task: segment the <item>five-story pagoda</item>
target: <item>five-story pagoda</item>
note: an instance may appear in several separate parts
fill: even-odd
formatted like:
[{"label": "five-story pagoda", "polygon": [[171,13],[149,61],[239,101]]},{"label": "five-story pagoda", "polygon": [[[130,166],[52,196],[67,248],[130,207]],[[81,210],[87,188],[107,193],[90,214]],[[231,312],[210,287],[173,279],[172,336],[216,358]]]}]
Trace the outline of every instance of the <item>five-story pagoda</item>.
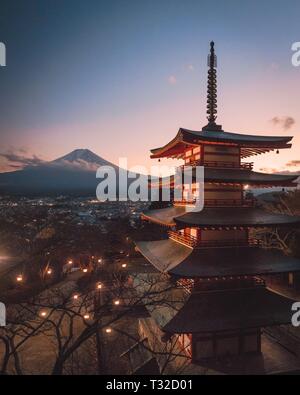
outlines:
[{"label": "five-story pagoda", "polygon": [[208,61],[208,80],[207,103],[208,124],[199,132],[180,128],[174,139],[162,147],[152,150],[151,158],[170,158],[183,159],[186,166],[204,166],[204,210],[197,212],[188,212],[186,207],[194,204],[193,194],[197,192],[197,186],[192,183],[184,186],[182,199],[168,207],[150,210],[142,215],[142,219],[168,227],[168,239],[136,242],[137,249],[152,264],[159,276],[176,285],[172,291],[166,288],[165,293],[168,304],[159,303],[150,309],[151,316],[162,333],[165,341],[176,338],[192,362],[232,355],[241,355],[261,352],[261,328],[291,323],[291,307],[293,301],[268,289],[260,276],[300,271],[300,262],[283,254],[280,250],[262,248],[259,241],[252,236],[256,228],[299,226],[300,218],[267,212],[256,206],[254,201],[246,197],[245,190],[249,187],[295,186],[296,176],[265,174],[252,171],[253,163],[241,161],[245,158],[275,150],[290,148],[292,137],[260,136],[225,132],[220,125],[216,124],[217,108],[216,59],[212,41]]}]

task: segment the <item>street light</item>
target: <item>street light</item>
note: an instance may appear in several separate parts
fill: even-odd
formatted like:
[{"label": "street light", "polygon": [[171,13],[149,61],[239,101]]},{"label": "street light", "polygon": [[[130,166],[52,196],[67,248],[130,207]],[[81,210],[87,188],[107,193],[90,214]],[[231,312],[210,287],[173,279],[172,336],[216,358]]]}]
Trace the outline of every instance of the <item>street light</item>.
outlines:
[{"label": "street light", "polygon": [[47,313],[46,311],[41,311],[40,316],[42,317],[46,317]]},{"label": "street light", "polygon": [[86,269],[85,267],[82,271],[84,272],[82,273],[87,273],[88,271],[87,267]]},{"label": "street light", "polygon": [[86,320],[88,320],[90,317],[90,315],[88,314],[86,314],[82,317]]},{"label": "street light", "polygon": [[68,263],[68,264],[72,265],[70,264],[73,264],[73,260],[69,260]]},{"label": "street light", "polygon": [[118,306],[119,304],[120,306],[120,300],[116,300],[115,299],[114,304]]},{"label": "street light", "polygon": [[97,289],[101,289],[102,288],[102,284],[100,283],[97,284]]},{"label": "street light", "polygon": [[48,269],[47,272],[48,275],[51,275],[52,273],[52,269]]},{"label": "street light", "polygon": [[102,261],[101,257],[99,260],[98,258],[98,263],[101,263]]},{"label": "street light", "polygon": [[16,278],[17,282],[22,282],[23,280],[23,276],[22,275],[18,275]]},{"label": "street light", "polygon": [[112,329],[109,327],[105,329],[105,332],[109,334],[112,332]]},{"label": "street light", "polygon": [[78,294],[74,294],[73,297],[74,300],[77,300],[79,296]]},{"label": "street light", "polygon": [[121,268],[126,268],[127,266],[126,262],[125,264],[124,262],[121,266],[123,267]]}]

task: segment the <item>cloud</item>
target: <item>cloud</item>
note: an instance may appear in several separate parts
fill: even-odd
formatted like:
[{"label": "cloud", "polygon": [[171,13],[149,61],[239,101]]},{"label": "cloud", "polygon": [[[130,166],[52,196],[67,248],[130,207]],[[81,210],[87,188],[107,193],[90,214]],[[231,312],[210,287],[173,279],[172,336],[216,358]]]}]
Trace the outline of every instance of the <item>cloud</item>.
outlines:
[{"label": "cloud", "polygon": [[177,80],[175,76],[174,75],[171,75],[168,77],[168,81],[170,85],[175,85],[177,82]]},{"label": "cloud", "polygon": [[26,154],[26,150],[22,148],[22,149],[11,150],[6,152],[0,152],[0,158],[2,163],[0,169],[1,167],[1,171],[4,171],[21,169],[28,166],[35,166],[40,165],[45,163],[45,161],[35,155],[30,155]]},{"label": "cloud", "polygon": [[[282,175],[299,176],[297,180],[296,178],[296,182],[299,183],[300,181],[300,176],[299,171],[282,170],[274,168],[268,168],[264,167],[266,168],[260,168],[259,170],[264,173]],[[293,162],[299,162],[299,166],[300,165],[300,161],[290,161]],[[286,166],[289,166],[287,163]]]},{"label": "cloud", "polygon": [[100,167],[99,163],[92,163],[81,159],[77,159],[79,160],[73,161],[64,160],[54,161],[47,164],[50,166],[63,167],[63,168],[71,170],[78,170],[95,171]]},{"label": "cloud", "polygon": [[193,64],[189,64],[187,67],[188,70],[190,71],[194,71],[194,69],[195,69]]},{"label": "cloud", "polygon": [[300,167],[300,160],[291,160],[290,162],[286,163],[286,166],[289,167]]},{"label": "cloud", "polygon": [[281,117],[276,116],[272,118],[271,121],[275,126],[279,126],[280,127],[285,131],[289,130],[296,122],[294,118],[290,116],[287,116]]},{"label": "cloud", "polygon": [[261,171],[261,172],[270,174],[274,173],[278,173],[279,171],[279,169],[274,168],[262,167],[264,168],[260,168],[259,171]]}]

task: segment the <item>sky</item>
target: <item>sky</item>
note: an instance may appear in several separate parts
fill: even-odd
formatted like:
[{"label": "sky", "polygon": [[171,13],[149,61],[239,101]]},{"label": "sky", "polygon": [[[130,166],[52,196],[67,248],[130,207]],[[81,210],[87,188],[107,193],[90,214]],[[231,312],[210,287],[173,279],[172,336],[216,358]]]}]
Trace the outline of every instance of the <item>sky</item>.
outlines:
[{"label": "sky", "polygon": [[[225,131],[254,134],[294,136],[293,149],[254,157],[255,169],[263,171],[300,171],[300,67],[294,67],[291,62],[291,44],[300,40],[299,24],[300,0],[263,1],[146,0],[0,0],[0,41],[6,45],[6,67],[0,67],[0,171],[12,170],[19,166],[60,157],[77,148],[87,148],[106,159],[117,164],[120,157],[127,157],[129,165],[157,165],[157,161],[149,159],[150,149],[163,145],[173,138],[180,127],[199,131],[206,123],[206,99],[207,57],[210,41],[214,39],[218,63],[218,122]],[[163,159],[161,164],[171,163]]]}]

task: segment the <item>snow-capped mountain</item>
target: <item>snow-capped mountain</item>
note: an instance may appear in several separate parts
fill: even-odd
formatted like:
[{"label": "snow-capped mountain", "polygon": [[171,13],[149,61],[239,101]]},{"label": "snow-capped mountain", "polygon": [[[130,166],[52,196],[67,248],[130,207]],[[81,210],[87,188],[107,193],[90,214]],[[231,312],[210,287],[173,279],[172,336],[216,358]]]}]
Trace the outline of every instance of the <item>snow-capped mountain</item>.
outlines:
[{"label": "snow-capped mountain", "polygon": [[76,149],[66,155],[56,159],[50,162],[51,164],[60,165],[64,165],[68,164],[82,166],[93,167],[98,168],[99,166],[108,165],[115,167],[116,166],[97,155],[88,149]]},{"label": "snow-capped mountain", "polygon": [[118,171],[119,167],[109,162],[87,149],[76,149],[68,154],[52,161],[43,163],[35,166],[28,166],[21,170],[10,172],[0,174],[0,193],[16,193],[20,194],[31,193],[43,194],[54,193],[67,193],[72,192],[90,194],[94,194],[99,180],[96,179],[96,171],[99,166],[107,165],[112,166]]}]

